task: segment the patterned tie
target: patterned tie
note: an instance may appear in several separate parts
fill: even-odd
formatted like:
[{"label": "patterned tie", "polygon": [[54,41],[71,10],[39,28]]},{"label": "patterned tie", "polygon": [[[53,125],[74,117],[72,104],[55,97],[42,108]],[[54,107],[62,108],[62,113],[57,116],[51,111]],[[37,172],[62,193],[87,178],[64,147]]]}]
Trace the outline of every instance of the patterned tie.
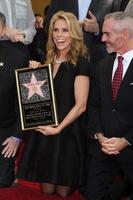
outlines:
[{"label": "patterned tie", "polygon": [[118,66],[115,72],[112,83],[112,91],[113,101],[115,101],[116,97],[122,81],[123,67],[123,63],[122,62],[124,58],[122,56],[118,56]]}]

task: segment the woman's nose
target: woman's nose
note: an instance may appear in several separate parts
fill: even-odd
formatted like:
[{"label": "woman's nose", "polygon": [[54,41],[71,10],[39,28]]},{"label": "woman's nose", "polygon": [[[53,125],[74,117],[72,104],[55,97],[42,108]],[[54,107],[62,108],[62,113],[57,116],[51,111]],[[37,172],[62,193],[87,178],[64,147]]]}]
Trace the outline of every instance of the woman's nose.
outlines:
[{"label": "woman's nose", "polygon": [[60,36],[62,35],[62,32],[63,31],[59,30],[57,35]]}]

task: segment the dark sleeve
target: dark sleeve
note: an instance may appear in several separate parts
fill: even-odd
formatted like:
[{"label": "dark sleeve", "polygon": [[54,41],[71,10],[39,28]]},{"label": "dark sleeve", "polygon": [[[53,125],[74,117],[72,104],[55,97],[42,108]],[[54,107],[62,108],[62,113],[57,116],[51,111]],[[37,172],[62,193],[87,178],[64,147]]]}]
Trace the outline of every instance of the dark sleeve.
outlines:
[{"label": "dark sleeve", "polygon": [[48,33],[49,25],[51,19],[54,14],[59,10],[58,5],[58,1],[54,0],[51,0],[47,13],[44,20],[44,30],[46,34],[47,38],[48,37]]},{"label": "dark sleeve", "polygon": [[[121,4],[122,0],[114,0],[113,3],[112,7],[112,11],[111,12],[121,11],[120,10],[121,8]],[[125,1],[127,0],[123,0]]]},{"label": "dark sleeve", "polygon": [[131,127],[124,137],[132,146],[133,144],[133,133],[132,135],[133,131],[133,127],[132,129]]},{"label": "dark sleeve", "polygon": [[95,133],[102,132],[103,132],[100,117],[100,110],[101,106],[100,101],[101,103],[100,90],[100,66],[96,65],[98,66],[93,66],[93,73],[91,73],[91,78],[90,76],[91,83],[89,99],[88,104],[88,133],[90,138],[94,139],[94,137]]},{"label": "dark sleeve", "polygon": [[21,122],[19,108],[17,99],[17,95],[16,97],[16,101],[15,104],[16,102],[15,106],[16,104],[15,109],[16,117],[16,121],[14,121],[14,130],[11,134],[11,136],[13,136],[17,138],[22,139],[23,137],[22,133]]},{"label": "dark sleeve", "polygon": [[89,76],[90,72],[90,65],[88,59],[81,57],[79,57],[76,67],[77,67],[77,73],[76,74],[78,75],[82,75]]},{"label": "dark sleeve", "polygon": [[[102,45],[103,43],[101,41],[102,35],[103,35],[102,30],[102,28],[104,20],[105,15],[110,13],[120,11],[121,3],[122,0],[113,0],[112,3],[108,3],[106,4],[110,4],[110,8],[104,11],[104,7],[102,12],[102,8],[101,11],[101,15],[99,18],[96,14],[96,16],[99,26],[99,34],[96,34],[92,33],[92,36],[95,41],[96,42],[100,42]],[[125,1],[127,0],[123,0]]]},{"label": "dark sleeve", "polygon": [[28,45],[30,51],[30,55],[31,59],[30,57],[31,60],[35,60],[42,63],[44,62],[44,58],[46,49],[46,45],[47,39],[44,31],[43,28],[39,28],[38,30],[37,28],[37,31],[32,43]]},{"label": "dark sleeve", "polygon": [[126,7],[129,2],[129,0],[122,0],[121,3],[120,10],[123,11],[124,11]]},{"label": "dark sleeve", "polygon": [[[15,111],[16,119],[14,122],[14,133],[13,131],[12,136],[16,137],[20,139],[22,139],[23,138],[21,124],[20,114],[19,107],[17,92],[17,86],[15,83],[14,90],[15,91],[14,94],[15,92],[14,97],[15,95],[14,103],[14,107]],[[15,65],[22,66],[21,68],[26,67],[28,67],[29,59],[29,57],[25,54],[23,54],[23,52],[17,50],[17,64]]]}]

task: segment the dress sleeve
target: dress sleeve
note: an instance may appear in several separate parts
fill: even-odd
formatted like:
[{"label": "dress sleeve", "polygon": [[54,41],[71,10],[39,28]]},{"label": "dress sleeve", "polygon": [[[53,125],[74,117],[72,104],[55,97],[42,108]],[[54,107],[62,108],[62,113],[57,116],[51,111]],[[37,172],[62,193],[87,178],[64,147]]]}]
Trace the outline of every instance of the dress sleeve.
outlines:
[{"label": "dress sleeve", "polygon": [[89,76],[90,72],[90,65],[88,59],[87,59],[83,57],[79,57],[77,64],[76,68],[77,66],[77,73],[75,74],[79,75],[82,75]]}]

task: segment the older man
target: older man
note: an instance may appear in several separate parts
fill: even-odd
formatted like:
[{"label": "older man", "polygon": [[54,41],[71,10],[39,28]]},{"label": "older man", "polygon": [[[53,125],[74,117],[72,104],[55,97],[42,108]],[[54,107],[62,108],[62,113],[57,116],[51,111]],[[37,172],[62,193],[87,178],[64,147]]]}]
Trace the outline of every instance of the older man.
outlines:
[{"label": "older man", "polygon": [[[0,187],[7,187],[11,185],[14,180],[15,159],[16,157],[17,150],[19,146],[20,140],[22,138],[18,114],[17,113],[17,97],[16,93],[15,74],[15,69],[20,67],[22,66],[26,66],[28,62],[28,59],[25,54],[21,51],[13,47],[11,40],[7,45],[5,41],[0,41]],[[5,21],[5,17],[1,12],[0,15],[0,37],[4,37],[6,30]]]},{"label": "older man", "polygon": [[98,65],[96,76],[95,86],[92,91],[94,92],[90,101],[90,106],[92,106],[93,112],[91,119],[93,123],[93,129],[91,126],[90,141],[89,152],[91,156],[91,160],[88,179],[87,190],[87,200],[108,200],[113,199],[111,192],[113,180],[113,176],[117,167],[121,168],[125,176],[128,180],[130,184],[131,188],[131,199],[133,199],[133,175],[132,171],[133,167],[133,151],[132,147],[133,141],[133,87],[133,27],[130,25],[133,24],[133,18],[124,12],[118,12],[106,15],[103,25],[102,31],[103,31],[102,41],[105,42],[108,53],[116,52],[116,56],[109,56]]}]

